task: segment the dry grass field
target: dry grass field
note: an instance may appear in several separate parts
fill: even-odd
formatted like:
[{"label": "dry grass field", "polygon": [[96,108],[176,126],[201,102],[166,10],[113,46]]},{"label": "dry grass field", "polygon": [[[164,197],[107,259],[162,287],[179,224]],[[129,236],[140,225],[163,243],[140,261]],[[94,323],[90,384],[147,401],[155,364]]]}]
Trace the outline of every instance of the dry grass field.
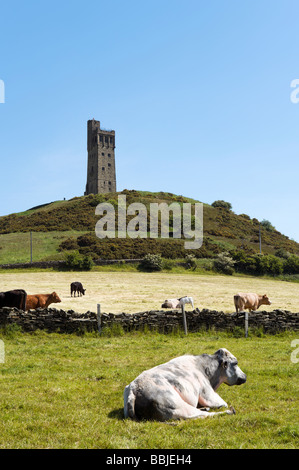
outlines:
[{"label": "dry grass field", "polygon": [[[16,288],[23,288],[30,294],[57,292],[63,302],[59,304],[52,304],[52,307],[61,308],[65,310],[71,309],[77,312],[96,311],[97,302],[101,304],[101,311],[107,313],[118,313],[122,312],[131,313],[153,309],[160,309],[162,302],[167,298],[176,298],[186,295],[193,296],[195,303],[195,307],[213,309],[229,313],[234,312],[233,295],[238,292],[255,292],[261,294],[268,294],[272,302],[272,306],[263,306],[262,309],[269,311],[275,309],[284,309],[294,312],[299,312],[299,303],[298,299],[299,287],[298,283],[289,282],[260,278],[214,275],[162,273],[108,272],[32,272],[0,273],[0,290],[4,291]],[[70,285],[71,281],[81,281],[86,289],[86,295],[78,298],[71,298],[70,291]]]}]

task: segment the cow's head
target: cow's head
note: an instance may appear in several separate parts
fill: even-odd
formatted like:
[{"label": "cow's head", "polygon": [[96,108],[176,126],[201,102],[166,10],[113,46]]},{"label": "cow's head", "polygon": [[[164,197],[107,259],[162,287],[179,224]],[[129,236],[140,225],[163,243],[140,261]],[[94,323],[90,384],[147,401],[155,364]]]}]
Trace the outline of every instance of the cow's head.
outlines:
[{"label": "cow's head", "polygon": [[58,296],[56,292],[52,292],[51,297],[53,303],[60,303],[61,301],[60,297]]},{"label": "cow's head", "polygon": [[271,302],[268,296],[266,295],[268,294],[264,294],[262,297],[261,302],[261,304],[266,305],[271,305]]},{"label": "cow's head", "polygon": [[86,289],[83,289],[82,292],[84,296],[85,294]]},{"label": "cow's head", "polygon": [[220,376],[220,380],[221,382],[231,386],[234,385],[238,385],[242,384],[246,382],[246,375],[238,366],[238,362],[235,356],[233,356],[226,348],[220,348],[215,354],[217,357],[219,362]]}]

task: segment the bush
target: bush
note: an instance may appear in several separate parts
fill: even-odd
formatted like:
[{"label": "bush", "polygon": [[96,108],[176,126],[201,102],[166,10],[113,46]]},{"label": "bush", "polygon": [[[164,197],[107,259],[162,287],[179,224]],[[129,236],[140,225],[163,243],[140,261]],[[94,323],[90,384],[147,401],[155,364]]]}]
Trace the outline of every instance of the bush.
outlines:
[{"label": "bush", "polygon": [[204,237],[203,246],[199,249],[185,249],[184,244],[184,239],[166,239],[138,238],[134,239],[128,238],[122,239],[118,238],[110,239],[98,239],[94,233],[88,233],[78,237],[74,246],[72,240],[68,239],[62,242],[59,247],[59,250],[67,250],[69,246],[73,247],[83,255],[89,255],[94,259],[142,259],[146,254],[151,253],[160,254],[163,259],[182,259],[191,254],[198,258],[211,258],[215,256],[224,249],[219,243],[215,243],[208,237]]},{"label": "bush", "polygon": [[237,251],[232,254],[232,256],[235,262],[235,266],[234,266],[236,271],[245,273],[250,274],[256,274],[257,272],[257,268],[256,257],[254,256],[249,256],[243,251]]},{"label": "bush", "polygon": [[270,222],[270,221],[263,219],[260,223],[260,225],[268,231],[274,231],[275,229],[275,228]]},{"label": "bush", "polygon": [[[262,275],[266,274],[273,275],[278,275],[284,272],[292,272],[290,271],[285,271],[285,268],[287,261],[273,255],[260,255],[258,254],[251,256],[246,255],[242,250],[238,252],[234,252],[232,255],[235,262],[235,267],[236,271],[256,275]],[[292,265],[290,261],[290,263],[290,270]]]},{"label": "bush", "polygon": [[258,256],[256,257],[257,263],[257,270],[259,274],[263,274],[278,275],[283,273],[283,261],[279,258],[273,255],[261,255],[263,256]]},{"label": "bush", "polygon": [[141,262],[139,264],[139,268],[140,270],[149,271],[158,271],[162,270],[163,266],[163,261],[160,254],[148,254],[146,255],[145,255]]},{"label": "bush", "polygon": [[221,200],[216,200],[218,201],[214,201],[211,205],[215,208],[222,208],[230,210],[232,209],[232,207],[231,203]]},{"label": "bush", "polygon": [[73,270],[90,270],[94,264],[91,257],[86,255],[82,256],[78,251],[74,251],[74,252],[66,254],[65,259],[65,264],[68,269]]},{"label": "bush", "polygon": [[81,264],[81,270],[83,270],[87,271],[91,270],[94,265],[94,263],[90,255],[84,255]]},{"label": "bush", "polygon": [[286,259],[290,256],[292,255],[287,251],[287,250],[283,248],[279,248],[275,253],[275,256],[281,258]]},{"label": "bush", "polygon": [[245,214],[239,214],[239,216],[247,220],[251,220],[249,215]]},{"label": "bush", "polygon": [[284,260],[283,271],[284,273],[289,274],[299,274],[299,257],[295,255],[291,255],[286,259]]},{"label": "bush", "polygon": [[194,271],[197,267],[197,264],[195,256],[191,254],[187,254],[185,258],[186,264],[188,269],[193,269]]},{"label": "bush", "polygon": [[221,252],[213,262],[213,266],[216,271],[226,274],[232,275],[234,271],[234,267],[235,261],[230,257],[229,253],[223,252],[222,254]]},{"label": "bush", "polygon": [[69,237],[60,243],[59,247],[59,251],[68,250],[74,250],[78,248],[77,239],[74,237]]}]

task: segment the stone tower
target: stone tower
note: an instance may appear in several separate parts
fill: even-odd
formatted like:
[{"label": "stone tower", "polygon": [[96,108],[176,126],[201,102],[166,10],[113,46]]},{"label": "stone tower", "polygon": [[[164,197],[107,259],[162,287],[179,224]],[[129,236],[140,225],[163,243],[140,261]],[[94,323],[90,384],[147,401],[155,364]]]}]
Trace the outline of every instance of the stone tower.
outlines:
[{"label": "stone tower", "polygon": [[87,147],[88,155],[87,180],[86,189],[84,195],[101,193],[116,192],[115,152],[115,131],[113,130],[107,131],[100,128],[100,122],[93,119],[87,121]]}]

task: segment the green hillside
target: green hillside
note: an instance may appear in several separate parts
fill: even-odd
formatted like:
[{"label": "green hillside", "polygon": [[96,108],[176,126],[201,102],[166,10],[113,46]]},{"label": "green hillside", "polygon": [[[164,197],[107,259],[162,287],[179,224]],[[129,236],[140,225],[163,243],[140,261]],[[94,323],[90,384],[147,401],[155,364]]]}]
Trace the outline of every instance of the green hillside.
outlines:
[{"label": "green hillside", "polygon": [[[91,254],[93,258],[115,259],[143,257],[147,253],[159,253],[165,258],[182,258],[191,253],[197,258],[212,258],[224,251],[241,251],[249,255],[259,254],[259,221],[244,214],[237,215],[232,210],[217,208],[204,204],[204,244],[199,250],[184,250],[184,240],[171,238],[171,232],[169,239],[117,239],[98,239],[94,233],[96,222],[100,219],[95,214],[95,207],[102,202],[110,202],[117,210],[118,194],[126,195],[128,205],[134,202],[143,203],[148,209],[149,217],[149,204],[153,202],[159,203],[163,202],[170,203],[199,202],[185,197],[163,192],[156,193],[141,191],[125,190],[119,193],[115,193],[77,197],[67,201],[58,201],[36,207],[24,212],[0,217],[0,264],[28,261],[29,232],[33,231],[33,237],[36,242],[34,260],[53,259],[63,259],[63,251],[78,250],[83,254]],[[275,254],[278,250],[292,254],[299,255],[299,244],[274,229],[268,230],[262,227],[261,232],[263,254]],[[24,253],[17,253],[25,243]]]}]

